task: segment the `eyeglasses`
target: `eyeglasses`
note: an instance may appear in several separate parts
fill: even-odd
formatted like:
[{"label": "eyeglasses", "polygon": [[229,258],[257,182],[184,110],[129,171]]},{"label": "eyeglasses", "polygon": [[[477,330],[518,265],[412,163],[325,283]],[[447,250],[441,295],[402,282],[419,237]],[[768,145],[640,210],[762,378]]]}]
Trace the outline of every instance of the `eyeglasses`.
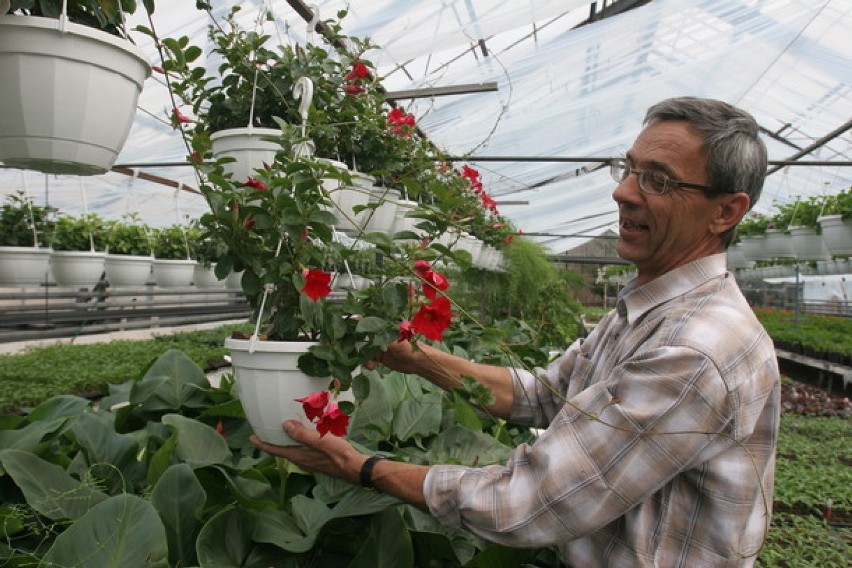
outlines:
[{"label": "eyeglasses", "polygon": [[685,188],[701,190],[706,193],[713,193],[710,186],[674,180],[664,173],[659,171],[653,171],[641,170],[630,167],[626,159],[615,159],[610,162],[610,167],[612,178],[618,183],[622,183],[634,172],[637,176],[640,190],[649,194],[662,195],[675,188]]}]

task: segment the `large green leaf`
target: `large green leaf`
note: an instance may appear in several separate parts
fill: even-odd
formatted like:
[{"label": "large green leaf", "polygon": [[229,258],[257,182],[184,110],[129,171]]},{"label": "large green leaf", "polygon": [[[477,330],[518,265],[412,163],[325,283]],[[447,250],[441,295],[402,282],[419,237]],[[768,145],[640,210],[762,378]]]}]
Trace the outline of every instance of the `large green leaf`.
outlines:
[{"label": "large green leaf", "polygon": [[5,449],[17,449],[27,451],[31,451],[48,435],[64,427],[68,419],[60,418],[55,420],[34,422],[18,429],[12,430],[0,430],[0,450]]},{"label": "large green leaf", "polygon": [[111,497],[94,507],[58,537],[44,558],[45,564],[53,566],[71,566],[107,568],[148,567],[168,567],[166,532],[160,519],[151,503],[131,494],[122,494]]},{"label": "large green leaf", "polygon": [[481,433],[476,433],[458,425],[453,425],[442,432],[432,440],[428,451],[424,457],[428,463],[448,463],[472,466],[481,466],[504,462],[511,456],[512,448],[501,443],[491,436]]},{"label": "large green leaf", "polygon": [[174,566],[192,566],[196,561],[195,540],[201,525],[198,516],[206,501],[206,493],[188,464],[174,464],[160,477],[151,494],[151,502],[159,514],[164,524],[168,540],[169,558],[170,564]]},{"label": "large green leaf", "polygon": [[223,437],[212,428],[204,423],[176,414],[168,414],[162,417],[162,423],[174,430],[177,436],[177,444],[175,454],[178,459],[187,463],[194,467],[200,467],[217,464],[226,464],[231,462],[232,455]]},{"label": "large green leaf", "polygon": [[26,421],[31,423],[39,421],[51,421],[55,419],[76,417],[82,415],[89,406],[90,402],[83,398],[71,395],[58,395],[47,400],[38,406],[27,415]]},{"label": "large green leaf", "polygon": [[393,508],[385,510],[372,518],[369,534],[358,554],[349,565],[349,568],[401,568],[414,566],[414,559],[412,543],[408,532],[397,509]]},{"label": "large green leaf", "polygon": [[251,539],[253,531],[253,520],[249,515],[245,515],[235,508],[229,508],[221,511],[210,519],[203,527],[196,542],[196,552],[200,566],[219,567],[238,567],[242,566],[252,546]]},{"label": "large green leaf", "polygon": [[318,532],[306,533],[298,526],[293,517],[283,510],[267,509],[255,514],[255,521],[253,538],[256,542],[272,544],[290,552],[297,553],[305,552],[311,549],[315,543]]},{"label": "large green leaf", "polygon": [[417,437],[424,437],[438,433],[441,424],[442,414],[442,393],[432,392],[419,396],[411,396],[403,400],[399,405],[393,421],[393,433],[401,442]]},{"label": "large green leaf", "polygon": [[130,403],[141,404],[144,410],[149,411],[176,410],[182,407],[198,408],[205,405],[206,397],[204,392],[210,385],[203,371],[184,353],[176,349],[170,349],[161,355],[150,367],[141,381],[135,384],[131,390]]},{"label": "large green leaf", "polygon": [[29,506],[41,514],[53,520],[78,519],[88,512],[91,508],[107,498],[105,494],[74,479],[65,470],[30,453],[18,450],[2,450],[0,454],[0,462],[5,470],[23,493]]},{"label": "large green leaf", "polygon": [[107,481],[111,491],[131,487],[144,478],[144,468],[135,458],[139,447],[137,442],[132,436],[115,432],[113,422],[114,416],[106,413],[93,414],[85,413],[72,425],[72,430],[87,459],[88,466],[103,465],[107,467],[97,467],[97,473]]},{"label": "large green leaf", "polygon": [[393,416],[393,407],[388,397],[384,381],[375,371],[367,371],[362,374],[369,382],[369,396],[361,402],[352,416],[350,423],[349,432],[350,437],[356,440],[376,442],[387,440],[391,430],[391,423]]}]

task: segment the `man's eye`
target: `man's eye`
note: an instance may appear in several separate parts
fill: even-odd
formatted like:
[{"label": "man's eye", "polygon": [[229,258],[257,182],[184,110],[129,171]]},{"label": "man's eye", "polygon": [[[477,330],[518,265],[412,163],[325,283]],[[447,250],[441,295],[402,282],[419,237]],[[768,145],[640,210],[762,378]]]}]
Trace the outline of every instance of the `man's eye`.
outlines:
[{"label": "man's eye", "polygon": [[649,172],[646,176],[647,181],[651,184],[656,188],[665,188],[669,179],[667,175],[659,172]]}]

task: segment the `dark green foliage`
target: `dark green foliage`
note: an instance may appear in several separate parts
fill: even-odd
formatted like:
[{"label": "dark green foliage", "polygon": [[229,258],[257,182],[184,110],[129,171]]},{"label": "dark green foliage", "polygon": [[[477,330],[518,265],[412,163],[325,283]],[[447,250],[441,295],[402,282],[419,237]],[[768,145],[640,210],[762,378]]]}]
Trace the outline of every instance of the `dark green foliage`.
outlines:
[{"label": "dark green foliage", "polygon": [[50,220],[52,209],[34,204],[32,200],[24,192],[20,191],[9,195],[0,210],[0,246],[33,247],[36,243],[36,238],[39,246],[44,247],[49,246],[52,227]]}]

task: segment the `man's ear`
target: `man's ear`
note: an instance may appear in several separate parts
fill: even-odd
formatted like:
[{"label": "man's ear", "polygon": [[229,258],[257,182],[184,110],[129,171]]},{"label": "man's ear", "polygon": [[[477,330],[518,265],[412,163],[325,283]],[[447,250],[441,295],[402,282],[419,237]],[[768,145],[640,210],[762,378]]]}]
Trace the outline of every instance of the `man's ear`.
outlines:
[{"label": "man's ear", "polygon": [[722,195],[718,201],[718,205],[715,218],[711,221],[710,230],[716,234],[721,234],[738,224],[749,210],[751,203],[750,197],[747,193],[741,192]]}]

